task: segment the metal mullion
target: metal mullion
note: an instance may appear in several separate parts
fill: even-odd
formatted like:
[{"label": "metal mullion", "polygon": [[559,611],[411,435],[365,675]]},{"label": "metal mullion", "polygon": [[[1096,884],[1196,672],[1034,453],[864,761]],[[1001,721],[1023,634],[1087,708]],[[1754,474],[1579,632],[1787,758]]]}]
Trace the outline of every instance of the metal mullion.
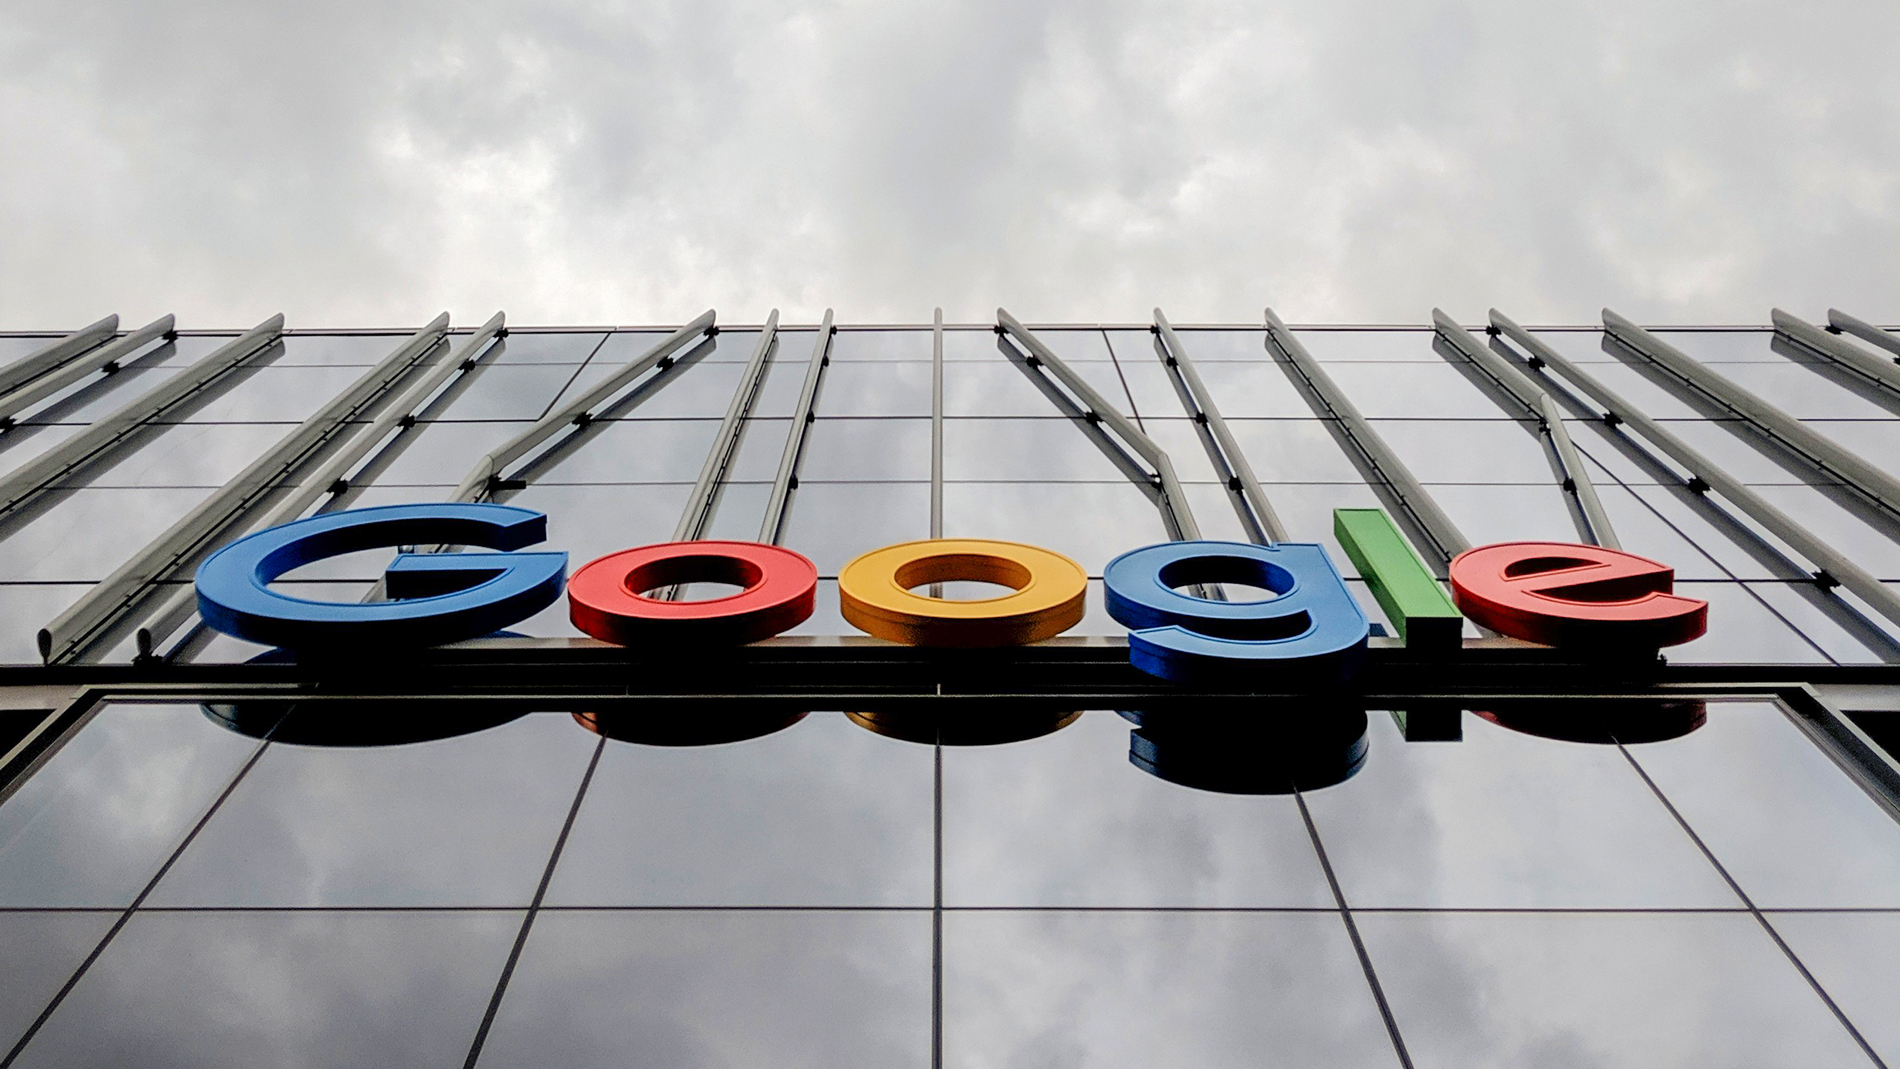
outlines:
[{"label": "metal mullion", "polygon": [[[1606,334],[1621,343],[1621,348],[1651,363],[1700,395],[1714,402],[1753,430],[1855,491],[1875,511],[1859,508],[1854,511],[1890,524],[1900,520],[1900,481],[1813,430],[1779,408],[1707,368],[1630,321],[1606,308],[1603,312]],[[1796,474],[1804,474],[1771,453],[1763,452]],[[1882,527],[1889,537],[1900,543],[1900,535]]]},{"label": "metal mullion", "polygon": [[800,396],[789,426],[785,445],[758,536],[758,542],[777,545],[782,535],[791,492],[797,485],[797,476],[810,426],[816,419],[815,406],[824,371],[830,361],[829,354],[836,332],[833,322],[833,310],[828,308],[825,312],[801,388]]},{"label": "metal mullion", "polygon": [[718,493],[741,442],[747,418],[755,402],[770,363],[777,333],[778,309],[774,308],[763,325],[759,340],[738,385],[673,535],[674,542],[700,539],[712,517]]},{"label": "metal mullion", "polygon": [[931,481],[930,518],[929,536],[934,539],[943,538],[944,436],[943,342],[943,310],[939,307],[934,311],[933,328]]},{"label": "metal mullion", "polygon": [[392,353],[166,530],[38,633],[40,654],[50,663],[71,661],[96,651],[162,580],[237,524],[287,477],[349,431],[348,421],[373,408],[441,342],[450,321],[446,311],[399,345]]},{"label": "metal mullion", "polygon": [[1382,439],[1287,326],[1269,307],[1265,312],[1268,347],[1280,354],[1279,364],[1304,385],[1316,415],[1336,422],[1363,462],[1396,501],[1397,508],[1428,544],[1429,556],[1438,576],[1443,579],[1450,561],[1470,547],[1470,543],[1390,447]]},{"label": "metal mullion", "polygon": [[1530,367],[1541,374],[1549,367],[1605,410],[1604,422],[1627,427],[1690,472],[1685,482],[1693,489],[1708,488],[1718,492],[1733,505],[1818,567],[1816,576],[1825,586],[1838,585],[1846,587],[1894,624],[1900,625],[1900,598],[1874,577],[1675,435],[1496,309],[1489,311],[1491,325],[1529,354]]},{"label": "metal mullion", "polygon": [[1851,374],[1853,381],[1876,392],[1870,399],[1889,404],[1896,398],[1900,398],[1900,368],[1895,361],[1884,359],[1776,307],[1770,311],[1776,335],[1828,361],[1832,366]]},{"label": "metal mullion", "polygon": [[1152,467],[1153,472],[1141,471],[1141,478],[1153,481],[1150,487],[1170,540],[1195,541],[1202,537],[1167,453],[1098,393],[1046,345],[1003,308],[997,309],[999,331],[1022,347],[1033,360],[1024,361],[1030,369],[1040,372],[1039,378],[1052,377],[1078,399],[1082,417],[1088,424],[1105,424],[1124,445]]},{"label": "metal mullion", "polygon": [[168,314],[139,329],[70,360],[13,389],[0,398],[0,429],[12,426],[16,415],[24,409],[103,368],[116,371],[118,362],[155,340],[173,335],[174,317]]},{"label": "metal mullion", "polygon": [[1156,307],[1153,329],[1162,351],[1162,362],[1187,414],[1191,417],[1211,464],[1227,488],[1236,513],[1252,542],[1270,545],[1287,539],[1287,534],[1250,465],[1164,313]]},{"label": "metal mullion", "polygon": [[76,356],[110,341],[118,329],[119,319],[117,314],[110,315],[51,342],[0,369],[0,394],[10,394]]},{"label": "metal mullion", "polygon": [[[392,430],[404,431],[414,426],[416,414],[428,406],[451,378],[468,374],[478,366],[481,359],[495,351],[491,343],[505,332],[505,315],[499,312],[460,344],[426,374],[380,412],[368,426],[354,436],[254,526],[261,530],[301,518],[306,510],[326,494],[339,495],[350,487],[349,477],[357,463],[383,443]],[[139,656],[147,656],[196,614],[195,590],[187,584],[149,614],[135,634]],[[190,635],[166,654],[167,659],[175,658],[192,640]]]},{"label": "metal mullion", "polygon": [[1439,309],[1432,309],[1435,332],[1518,403],[1521,415],[1537,421],[1539,433],[1550,447],[1565,493],[1571,497],[1574,521],[1582,542],[1619,550],[1620,544],[1583,460],[1570,437],[1559,410],[1547,392]]},{"label": "metal mullion", "polygon": [[1830,330],[1854,335],[1895,354],[1895,362],[1900,364],[1900,339],[1875,325],[1830,307],[1828,314]]},{"label": "metal mullion", "polygon": [[598,416],[592,410],[641,375],[664,363],[669,367],[671,356],[693,339],[716,332],[715,312],[710,309],[627,364],[619,371],[560,409],[550,413],[497,449],[478,460],[451,497],[451,501],[474,502],[486,498],[502,480],[502,474],[507,466],[570,425],[585,428]]},{"label": "metal mullion", "polygon": [[280,312],[209,354],[160,385],[0,480],[0,517],[10,515],[69,475],[111,454],[124,445],[134,433],[205,390],[277,340],[282,330],[283,316]]}]

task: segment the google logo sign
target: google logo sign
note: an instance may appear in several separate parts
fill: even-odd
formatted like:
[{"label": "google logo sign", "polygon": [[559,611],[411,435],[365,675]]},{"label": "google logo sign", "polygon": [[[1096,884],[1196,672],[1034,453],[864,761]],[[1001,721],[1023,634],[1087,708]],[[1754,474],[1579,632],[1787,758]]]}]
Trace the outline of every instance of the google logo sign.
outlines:
[{"label": "google logo sign", "polygon": [[[339,652],[417,648],[485,636],[529,617],[566,596],[572,623],[592,637],[654,656],[685,648],[729,647],[771,638],[807,620],[815,609],[819,574],[810,559],[783,547],[752,542],[692,541],[638,547],[603,556],[567,575],[567,554],[527,549],[546,540],[546,515],[512,505],[448,503],[395,505],[327,513],[260,531],[226,545],[203,562],[195,578],[199,612],[209,627],[249,641],[296,650]],[[1372,625],[1324,548],[1318,544],[1187,541],[1143,546],[1119,555],[1103,571],[1108,613],[1129,629],[1130,662],[1149,674],[1179,683],[1256,678],[1324,684],[1346,681],[1364,664]],[[1456,650],[1463,618],[1502,634],[1557,647],[1640,653],[1692,640],[1706,631],[1707,603],[1672,593],[1672,568],[1622,551],[1569,543],[1517,542],[1478,546],[1450,563],[1450,599],[1379,509],[1337,510],[1335,533],[1409,648]],[[880,547],[851,560],[839,573],[840,608],[846,621],[872,636],[909,646],[970,648],[1018,645],[1055,637],[1082,620],[1088,584],[1085,569],[1062,554],[1023,543],[970,539],[937,539]],[[296,567],[375,547],[475,546],[487,552],[400,553],[386,571],[387,602],[344,603],[303,600],[270,587]],[[980,580],[1010,588],[1004,596],[959,602],[916,593],[934,583]],[[707,600],[671,600],[665,591],[695,581],[740,586],[740,593]],[[1231,601],[1208,595],[1220,584],[1239,584],[1269,592],[1260,600]]]}]

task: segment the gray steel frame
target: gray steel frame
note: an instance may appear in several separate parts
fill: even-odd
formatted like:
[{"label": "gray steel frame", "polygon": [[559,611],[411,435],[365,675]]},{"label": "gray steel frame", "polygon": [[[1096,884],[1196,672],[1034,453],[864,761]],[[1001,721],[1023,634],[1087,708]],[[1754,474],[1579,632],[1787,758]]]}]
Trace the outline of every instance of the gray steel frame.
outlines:
[{"label": "gray steel frame", "polygon": [[1844,312],[1830,308],[1828,314],[1830,331],[1854,335],[1894,354],[1894,363],[1900,363],[1900,338],[1881,328]]},{"label": "gray steel frame", "polygon": [[1423,557],[1441,579],[1445,577],[1450,560],[1471,547],[1467,539],[1395,453],[1376,432],[1327,373],[1270,307],[1264,313],[1267,330],[1267,346],[1296,386],[1301,386],[1317,417],[1333,420],[1377,490],[1384,489],[1402,520],[1425,542]]},{"label": "gray steel frame", "polygon": [[[1003,308],[997,308],[998,332],[1023,350],[1019,364],[1067,414],[1091,432],[1091,439],[1155,502],[1170,540],[1195,541],[1202,537],[1168,454],[1098,393],[1044,343]],[[1119,443],[1108,437],[1102,427],[1112,430]],[[1143,469],[1135,457],[1151,466]],[[1074,400],[1061,393],[1065,387]]]},{"label": "gray steel frame", "polygon": [[792,492],[798,487],[798,472],[811,426],[817,418],[815,409],[824,373],[830,362],[830,353],[836,334],[832,309],[827,308],[819,327],[798,400],[787,431],[787,437],[761,524],[757,541],[776,545],[782,537]]},{"label": "gray steel frame", "polygon": [[120,317],[115,313],[48,343],[40,348],[0,368],[0,395],[9,394],[58,367],[62,363],[109,341],[117,332]]},{"label": "gray steel frame", "polygon": [[253,512],[287,478],[351,432],[349,422],[371,411],[442,342],[450,321],[446,311],[403,342],[395,350],[122,565],[38,633],[41,656],[50,663],[73,661],[99,652],[162,582],[172,577]]},{"label": "gray steel frame", "polygon": [[725,477],[742,441],[747,420],[772,359],[777,339],[778,309],[773,308],[762,328],[759,340],[737,387],[673,534],[673,541],[697,540],[702,537],[713,516]]},{"label": "gray steel frame", "polygon": [[1153,330],[1158,355],[1183,406],[1194,425],[1211,465],[1227,490],[1232,505],[1250,541],[1267,545],[1286,540],[1288,535],[1238,443],[1232,435],[1210,391],[1206,389],[1190,357],[1161,309],[1155,308]]},{"label": "gray steel frame", "polygon": [[11,515],[60,481],[116,452],[139,430],[209,388],[257,354],[266,351],[280,336],[284,318],[280,312],[224,345],[70,439],[0,479],[0,517]]},{"label": "gray steel frame", "polygon": [[1900,397],[1900,368],[1895,361],[1884,359],[1776,307],[1771,310],[1771,321],[1778,336],[1827,361],[1833,366],[1852,374],[1853,380],[1876,391],[1890,401]]},{"label": "gray steel frame", "polygon": [[1552,369],[1604,410],[1604,423],[1627,427],[1690,473],[1683,481],[1692,488],[1705,487],[1719,493],[1735,507],[1817,566],[1816,577],[1826,586],[1843,585],[1893,624],[1900,625],[1900,599],[1885,585],[1641,411],[1496,309],[1490,310],[1490,323],[1505,337],[1528,354],[1531,370],[1541,375]]},{"label": "gray steel frame", "polygon": [[[1765,438],[1856,492],[1857,499],[1873,507],[1855,510],[1890,524],[1900,520],[1900,480],[1818,433],[1784,411],[1711,370],[1625,318],[1606,308],[1603,312],[1606,335],[1620,343],[1620,351],[1632,353],[1671,376],[1683,386],[1716,405]],[[1806,472],[1769,450],[1761,452],[1799,476]],[[1882,525],[1881,530],[1900,543],[1900,535]]]},{"label": "gray steel frame", "polygon": [[49,367],[43,373],[0,396],[0,428],[11,427],[22,410],[101,369],[113,373],[124,359],[154,341],[174,336],[174,316],[167,314],[139,329],[77,356],[56,367]]},{"label": "gray steel frame", "polygon": [[944,441],[943,310],[939,307],[934,310],[932,337],[932,412],[930,538],[943,538]]},{"label": "gray steel frame", "polygon": [[1434,331],[1449,347],[1482,373],[1519,406],[1516,418],[1536,421],[1536,432],[1545,441],[1548,455],[1563,491],[1569,496],[1573,520],[1582,542],[1614,549],[1621,548],[1611,522],[1602,505],[1585,464],[1569,435],[1560,412],[1549,394],[1438,308],[1433,308]]}]

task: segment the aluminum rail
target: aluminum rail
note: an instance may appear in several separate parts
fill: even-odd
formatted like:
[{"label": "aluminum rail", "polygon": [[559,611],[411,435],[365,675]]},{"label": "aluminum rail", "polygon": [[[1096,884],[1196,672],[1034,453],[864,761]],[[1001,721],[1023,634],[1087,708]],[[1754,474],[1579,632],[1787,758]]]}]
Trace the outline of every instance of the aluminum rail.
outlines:
[{"label": "aluminum rail", "polygon": [[[505,332],[505,315],[500,311],[382,410],[367,427],[349,438],[339,451],[330,455],[316,472],[303,479],[301,484],[254,526],[260,530],[301,518],[306,510],[326,494],[339,494],[350,488],[349,476],[358,463],[389,437],[391,431],[412,427],[416,416],[451,378],[471,372],[493,349],[491,343]],[[189,585],[179,590],[148,615],[135,634],[139,657],[146,657],[197,613],[195,591]],[[233,536],[244,531],[240,528],[232,528]]]},{"label": "aluminum rail", "polygon": [[1574,503],[1573,516],[1581,539],[1586,543],[1612,549],[1621,549],[1611,522],[1599,498],[1584,461],[1570,437],[1559,408],[1543,388],[1436,307],[1432,312],[1435,332],[1519,404],[1522,415],[1538,422],[1537,431],[1549,446],[1562,481],[1561,487]]},{"label": "aluminum rail", "polygon": [[1470,548],[1470,542],[1431,497],[1427,491],[1273,310],[1265,309],[1268,346],[1279,353],[1281,366],[1300,381],[1324,411],[1316,410],[1316,415],[1335,420],[1356,452],[1395,499],[1398,510],[1429,543],[1426,556],[1442,579],[1452,558]]},{"label": "aluminum rail", "polygon": [[1900,626],[1900,596],[1675,435],[1496,309],[1489,312],[1491,325],[1530,355],[1531,369],[1543,373],[1550,368],[1604,410],[1604,423],[1625,426],[1689,472],[1686,482],[1693,490],[1706,485],[1818,567],[1816,577],[1825,587],[1839,584],[1855,594],[1888,620]]},{"label": "aluminum rail", "polygon": [[0,369],[0,394],[11,393],[70,359],[111,340],[118,330],[119,318],[117,314],[111,314],[89,325],[55,340]]},{"label": "aluminum rail", "polygon": [[1030,367],[1045,370],[1082,403],[1084,418],[1092,423],[1105,424],[1127,446],[1155,470],[1141,473],[1158,492],[1156,502],[1170,540],[1195,541],[1202,537],[1168,454],[1116,408],[1104,399],[1045,344],[1004,309],[999,307],[997,313],[999,329],[1030,354]]},{"label": "aluminum rail", "polygon": [[167,314],[139,329],[87,352],[0,396],[0,428],[13,426],[16,415],[30,405],[101,369],[116,371],[119,362],[159,338],[174,336],[174,316]]},{"label": "aluminum rail", "polygon": [[715,332],[716,313],[709,309],[627,364],[619,371],[560,409],[547,415],[496,450],[480,458],[449,499],[461,502],[479,502],[495,489],[505,467],[570,425],[584,428],[598,417],[593,409],[617,393],[636,378],[661,365],[670,366],[672,355],[694,339]]},{"label": "aluminum rail", "polygon": [[[933,317],[931,487],[929,536],[933,539],[943,538],[944,443],[943,312],[941,307],[936,307]],[[933,586],[932,596],[940,596],[940,588]]]},{"label": "aluminum rail", "polygon": [[791,492],[798,484],[797,476],[810,426],[816,420],[815,405],[824,370],[830,363],[829,355],[836,332],[833,322],[833,310],[828,308],[824,315],[802,385],[770,496],[767,503],[758,538],[758,542],[776,545],[781,538]]},{"label": "aluminum rail", "polygon": [[280,312],[229,342],[65,442],[0,479],[0,519],[10,515],[82,467],[100,461],[124,445],[134,433],[214,385],[221,378],[276,342],[283,329],[283,316]]},{"label": "aluminum rail", "polygon": [[675,542],[701,539],[711,521],[717,496],[741,442],[746,420],[753,407],[770,363],[777,332],[779,312],[775,307],[767,317],[754,350],[718,430],[672,538]]},{"label": "aluminum rail", "polygon": [[1191,418],[1212,466],[1227,488],[1232,505],[1251,542],[1267,545],[1287,540],[1287,533],[1203,381],[1162,310],[1156,307],[1152,327],[1162,349],[1162,362],[1187,413]]},{"label": "aluminum rail", "polygon": [[287,477],[350,432],[349,422],[374,408],[440,344],[449,327],[449,313],[443,312],[268,450],[89,591],[39,632],[40,655],[49,664],[64,664],[96,653],[155,587],[212,545],[251,511]]},{"label": "aluminum rail", "polygon": [[1900,363],[1900,338],[1872,324],[1830,307],[1828,314],[1830,330],[1853,335],[1895,354],[1895,363]]},{"label": "aluminum rail", "polygon": [[1900,368],[1895,361],[1884,359],[1779,308],[1773,308],[1770,314],[1776,335],[1826,360],[1892,398],[1900,396]]},{"label": "aluminum rail", "polygon": [[1606,308],[1602,312],[1607,334],[1622,343],[1623,347],[1662,369],[1804,461],[1854,490],[1888,521],[1900,520],[1900,481],[1818,433],[1780,409],[1707,368],[1630,321]]}]

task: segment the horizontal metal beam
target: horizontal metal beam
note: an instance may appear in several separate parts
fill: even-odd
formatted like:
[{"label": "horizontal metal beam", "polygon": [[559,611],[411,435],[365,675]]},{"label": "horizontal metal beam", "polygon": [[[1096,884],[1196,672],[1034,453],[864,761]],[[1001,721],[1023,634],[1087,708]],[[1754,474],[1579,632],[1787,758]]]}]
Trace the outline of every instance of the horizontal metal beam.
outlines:
[{"label": "horizontal metal beam", "polygon": [[801,391],[788,428],[786,440],[762,521],[758,541],[775,545],[781,540],[791,493],[797,486],[797,475],[810,427],[816,418],[815,407],[823,375],[830,362],[829,355],[835,335],[832,309],[826,308],[801,386]]},{"label": "horizontal metal beam", "polygon": [[1776,307],[1770,312],[1776,334],[1843,370],[1892,398],[1900,396],[1900,366],[1893,361],[1869,352],[1819,327],[1813,325]]},{"label": "horizontal metal beam", "polygon": [[88,657],[110,642],[160,582],[177,577],[177,572],[217,542],[295,471],[350,432],[349,422],[372,410],[441,343],[450,321],[446,311],[413,335],[324,406],[119,567],[37,633],[39,650],[47,662],[64,662]]},{"label": "horizontal metal beam", "polygon": [[89,325],[55,340],[0,369],[0,395],[11,393],[70,359],[110,340],[117,331],[119,322],[118,314],[111,314]]},{"label": "horizontal metal beam", "polygon": [[670,366],[672,355],[692,341],[715,330],[715,312],[709,309],[691,322],[680,328],[570,403],[544,417],[497,449],[478,460],[451,497],[452,501],[478,502],[492,492],[508,466],[554,435],[571,426],[585,427],[596,418],[595,408],[611,398],[640,376],[662,365]]},{"label": "horizontal metal beam", "polygon": [[1028,353],[1030,368],[1053,378],[1078,399],[1086,420],[1108,427],[1124,445],[1154,469],[1151,475],[1159,492],[1156,501],[1170,540],[1199,541],[1201,534],[1168,454],[1114,406],[1107,401],[1026,327],[1002,307],[997,310],[998,324],[1004,334]]},{"label": "horizontal metal beam", "polygon": [[1856,336],[1894,354],[1895,363],[1900,363],[1900,337],[1875,325],[1836,309],[1830,308],[1828,314],[1830,329]]},{"label": "horizontal metal beam", "polygon": [[1492,308],[1489,319],[1501,334],[1528,354],[1528,362],[1534,371],[1552,370],[1603,409],[1607,423],[1626,427],[1689,472],[1685,482],[1692,487],[1705,486],[1720,494],[1736,508],[1812,563],[1824,585],[1840,585],[1851,591],[1889,621],[1900,626],[1900,599],[1888,587],[1675,435],[1498,310]]},{"label": "horizontal metal beam", "polygon": [[1212,466],[1228,491],[1232,505],[1250,541],[1263,545],[1287,540],[1288,535],[1237,441],[1233,437],[1211,392],[1207,390],[1187,352],[1161,308],[1155,308],[1153,330],[1161,350],[1162,363],[1188,416],[1192,419]]},{"label": "horizontal metal beam", "polygon": [[267,319],[88,428],[0,479],[0,518],[12,514],[46,491],[86,466],[101,462],[122,447],[136,432],[205,391],[277,340],[284,324],[281,312]]},{"label": "horizontal metal beam", "polygon": [[1537,430],[1548,445],[1564,492],[1571,497],[1578,533],[1583,542],[1613,549],[1621,548],[1612,524],[1602,505],[1584,461],[1571,440],[1561,414],[1546,391],[1443,312],[1435,307],[1432,312],[1435,332],[1518,404],[1514,418],[1536,420]]},{"label": "horizontal metal beam", "polygon": [[11,426],[22,410],[101,369],[116,370],[117,365],[152,342],[173,334],[174,316],[167,314],[129,334],[88,351],[0,396],[0,427]]},{"label": "horizontal metal beam", "polygon": [[1382,439],[1324,369],[1271,308],[1265,310],[1268,349],[1279,355],[1279,362],[1296,384],[1304,386],[1317,416],[1334,420],[1377,484],[1383,484],[1407,524],[1426,540],[1421,555],[1442,579],[1451,560],[1469,548],[1471,544],[1392,449]]},{"label": "horizontal metal beam", "polygon": [[[1851,488],[1889,522],[1900,521],[1900,480],[1813,430],[1794,417],[1701,364],[1607,307],[1603,312],[1606,333],[1622,344],[1622,349],[1644,359],[1815,469]],[[1799,476],[1807,473],[1767,451],[1763,452]]]},{"label": "horizontal metal beam", "polygon": [[778,309],[774,308],[765,321],[758,341],[739,382],[674,532],[673,541],[697,540],[703,536],[711,521],[720,488],[742,441],[747,418],[753,407],[769,366],[777,337]]}]

